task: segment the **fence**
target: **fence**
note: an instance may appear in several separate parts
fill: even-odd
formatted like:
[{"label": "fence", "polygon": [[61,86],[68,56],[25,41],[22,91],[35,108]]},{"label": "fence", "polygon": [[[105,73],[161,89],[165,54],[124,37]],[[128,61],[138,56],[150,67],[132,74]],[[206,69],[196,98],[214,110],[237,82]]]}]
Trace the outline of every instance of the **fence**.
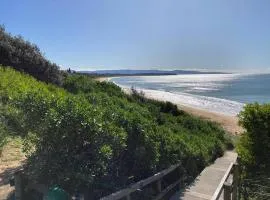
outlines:
[{"label": "fence", "polygon": [[240,175],[239,170],[239,166],[238,161],[235,163],[231,163],[225,174],[222,179],[215,192],[211,199],[212,200],[219,200],[221,196],[222,192],[224,196],[224,200],[237,200],[239,196],[239,189],[238,191],[239,185],[239,179]]},{"label": "fence", "polygon": [[181,183],[180,175],[178,172],[179,177],[176,177],[177,180],[170,184],[166,187],[164,189],[164,185],[162,183],[162,179],[163,181],[164,177],[172,173],[179,171],[180,164],[176,164],[178,165],[174,165],[169,168],[162,171],[146,179],[140,181],[126,188],[114,193],[100,199],[103,200],[117,200],[122,199],[129,200],[131,199],[131,195],[139,190],[141,190],[145,187],[149,186],[155,190],[156,190],[157,195],[152,199],[158,200],[162,199],[165,195],[179,184]]},{"label": "fence", "polygon": [[[181,176],[181,164],[176,164],[150,177],[133,184],[126,188],[118,191],[100,199],[103,200],[129,200],[133,199],[135,193],[142,192],[149,195],[149,191],[144,192],[145,188],[151,189],[155,193],[149,198],[146,199],[152,199],[157,200],[164,199],[168,193],[172,191],[179,186],[183,187],[184,182]],[[221,195],[223,194],[225,200],[237,200],[239,197],[239,166],[237,162],[235,163],[231,163],[211,199],[212,200],[218,200],[222,198]],[[24,184],[22,182],[21,170],[15,173],[15,198],[19,200],[20,199],[24,199],[22,193]],[[32,188],[38,188],[39,190],[43,187],[39,187],[35,184]],[[85,199],[81,197],[77,199]],[[145,199],[147,198],[138,198],[141,199]],[[39,191],[43,193],[45,191]]]}]

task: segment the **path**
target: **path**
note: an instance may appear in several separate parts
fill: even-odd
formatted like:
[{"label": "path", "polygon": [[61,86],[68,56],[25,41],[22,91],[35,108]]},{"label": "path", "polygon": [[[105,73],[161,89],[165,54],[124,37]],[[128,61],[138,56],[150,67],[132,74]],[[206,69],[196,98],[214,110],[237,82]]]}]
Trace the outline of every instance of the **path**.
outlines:
[{"label": "path", "polygon": [[227,169],[230,165],[231,163],[236,161],[237,157],[237,153],[230,151],[226,151],[228,152],[225,152],[224,156],[219,158],[211,165],[205,168],[190,187],[183,192],[178,192],[170,199],[173,200],[207,200],[211,199],[212,196],[217,188]]},{"label": "path", "polygon": [[14,172],[15,171],[21,166],[22,162],[25,158],[21,150],[22,148],[22,141],[19,139],[15,139],[15,138],[8,142],[8,144],[4,147],[3,151],[1,156],[0,154],[0,200],[7,200],[11,196],[13,191],[14,191],[14,187],[10,187],[9,182],[9,180],[12,176]]}]

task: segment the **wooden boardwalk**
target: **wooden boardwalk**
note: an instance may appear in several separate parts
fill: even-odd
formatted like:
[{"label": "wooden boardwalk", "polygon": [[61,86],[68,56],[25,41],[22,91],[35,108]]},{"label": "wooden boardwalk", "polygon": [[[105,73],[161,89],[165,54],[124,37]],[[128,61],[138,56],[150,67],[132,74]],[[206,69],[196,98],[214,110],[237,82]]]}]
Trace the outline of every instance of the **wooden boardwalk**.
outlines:
[{"label": "wooden boardwalk", "polygon": [[[230,166],[232,163],[236,162],[237,157],[237,153],[231,151],[227,151],[223,156],[219,158],[211,165],[205,168],[192,184],[184,191],[180,192],[180,191],[173,195],[170,200],[210,200],[213,196],[218,186],[222,180],[227,170]],[[223,195],[221,195],[220,199],[223,199]]]}]

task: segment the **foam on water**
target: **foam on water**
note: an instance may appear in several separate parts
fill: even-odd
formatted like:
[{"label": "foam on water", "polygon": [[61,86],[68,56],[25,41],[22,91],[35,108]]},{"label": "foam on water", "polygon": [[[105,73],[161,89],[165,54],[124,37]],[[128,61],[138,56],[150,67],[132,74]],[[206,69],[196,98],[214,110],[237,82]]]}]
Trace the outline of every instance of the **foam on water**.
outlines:
[{"label": "foam on water", "polygon": [[145,92],[149,98],[162,99],[165,101],[170,101],[174,103],[206,110],[213,112],[220,113],[228,115],[233,116],[237,115],[243,108],[244,104],[239,102],[222,98],[217,97],[210,95],[214,92],[222,91],[226,87],[228,88],[233,80],[237,80],[244,75],[234,74],[190,74],[188,75],[181,75],[159,76],[151,76],[125,77],[113,78],[112,80],[118,85],[124,88],[129,88],[133,86],[137,89]]},{"label": "foam on water", "polygon": [[151,94],[153,98],[158,97],[163,100],[199,108],[232,116],[238,114],[244,104],[257,102],[261,104],[266,103],[270,103],[270,74],[189,74],[183,75],[155,76],[120,77],[111,79],[117,84],[130,88],[133,86],[138,89],[143,89],[148,95]]},{"label": "foam on water", "polygon": [[220,113],[232,116],[238,114],[244,105],[244,104],[257,102],[262,104],[265,103],[270,103],[270,74],[187,74],[183,75],[155,76],[120,77],[111,79],[118,85],[121,85],[129,88],[133,87],[144,90],[147,96],[152,95],[152,98],[157,98],[176,103]]}]

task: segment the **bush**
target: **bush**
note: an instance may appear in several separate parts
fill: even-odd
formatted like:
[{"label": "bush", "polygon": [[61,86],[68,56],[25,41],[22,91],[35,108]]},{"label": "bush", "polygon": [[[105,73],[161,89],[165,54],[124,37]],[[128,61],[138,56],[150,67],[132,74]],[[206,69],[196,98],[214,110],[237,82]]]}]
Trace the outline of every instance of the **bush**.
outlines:
[{"label": "bush", "polygon": [[259,105],[257,102],[253,104],[249,104],[245,106],[244,110],[240,113],[239,117],[240,125],[242,125],[245,130],[244,135],[240,139],[237,149],[240,156],[245,165],[251,166],[254,165],[260,166],[263,165],[270,165],[270,153],[269,155],[270,149],[270,104]]},{"label": "bush", "polygon": [[0,155],[1,157],[1,153],[4,146],[7,142],[7,138],[10,137],[17,136],[15,135],[20,135],[23,129],[22,124],[22,122],[20,114],[17,109],[9,105],[4,104],[0,102]]},{"label": "bush", "polygon": [[2,122],[0,122],[0,156],[1,156],[4,145],[7,143],[7,135],[4,129],[5,129],[4,124],[3,126]]},{"label": "bush", "polygon": [[0,26],[0,64],[7,66],[11,66],[17,70],[22,71],[31,75],[38,79],[46,82],[60,85],[62,81],[63,77],[63,72],[60,71],[59,67],[55,64],[47,60],[36,45],[24,40],[21,36],[13,36],[6,32],[4,26]]},{"label": "bush", "polygon": [[182,112],[178,110],[177,106],[170,102],[165,102],[165,103],[161,105],[161,109],[160,110],[161,112],[170,113],[175,116],[177,116],[181,114]]},{"label": "bush", "polygon": [[[34,143],[35,148],[35,152],[29,155],[29,171],[41,181],[48,184],[58,184],[70,190],[92,186],[93,183],[100,178],[109,174],[110,165],[113,161],[125,147],[125,140],[126,136],[122,129],[114,126],[104,126],[102,121],[101,110],[93,107],[86,102],[79,98],[71,97],[54,97],[49,100],[47,96],[31,95],[26,95],[24,99],[20,99],[21,109],[26,112],[28,112],[26,121],[29,124],[35,125],[29,130],[36,134],[37,138]],[[41,111],[40,107],[45,115],[37,116],[37,112]],[[34,108],[33,112],[29,112],[30,107]],[[31,122],[35,116],[35,123]]]},{"label": "bush", "polygon": [[267,199],[269,193],[270,183],[270,144],[270,104],[260,105],[257,103],[246,105],[243,111],[239,114],[240,122],[244,129],[245,129],[245,133],[241,137],[239,142],[237,146],[237,151],[241,159],[242,176],[241,183],[241,194],[244,199]]}]

